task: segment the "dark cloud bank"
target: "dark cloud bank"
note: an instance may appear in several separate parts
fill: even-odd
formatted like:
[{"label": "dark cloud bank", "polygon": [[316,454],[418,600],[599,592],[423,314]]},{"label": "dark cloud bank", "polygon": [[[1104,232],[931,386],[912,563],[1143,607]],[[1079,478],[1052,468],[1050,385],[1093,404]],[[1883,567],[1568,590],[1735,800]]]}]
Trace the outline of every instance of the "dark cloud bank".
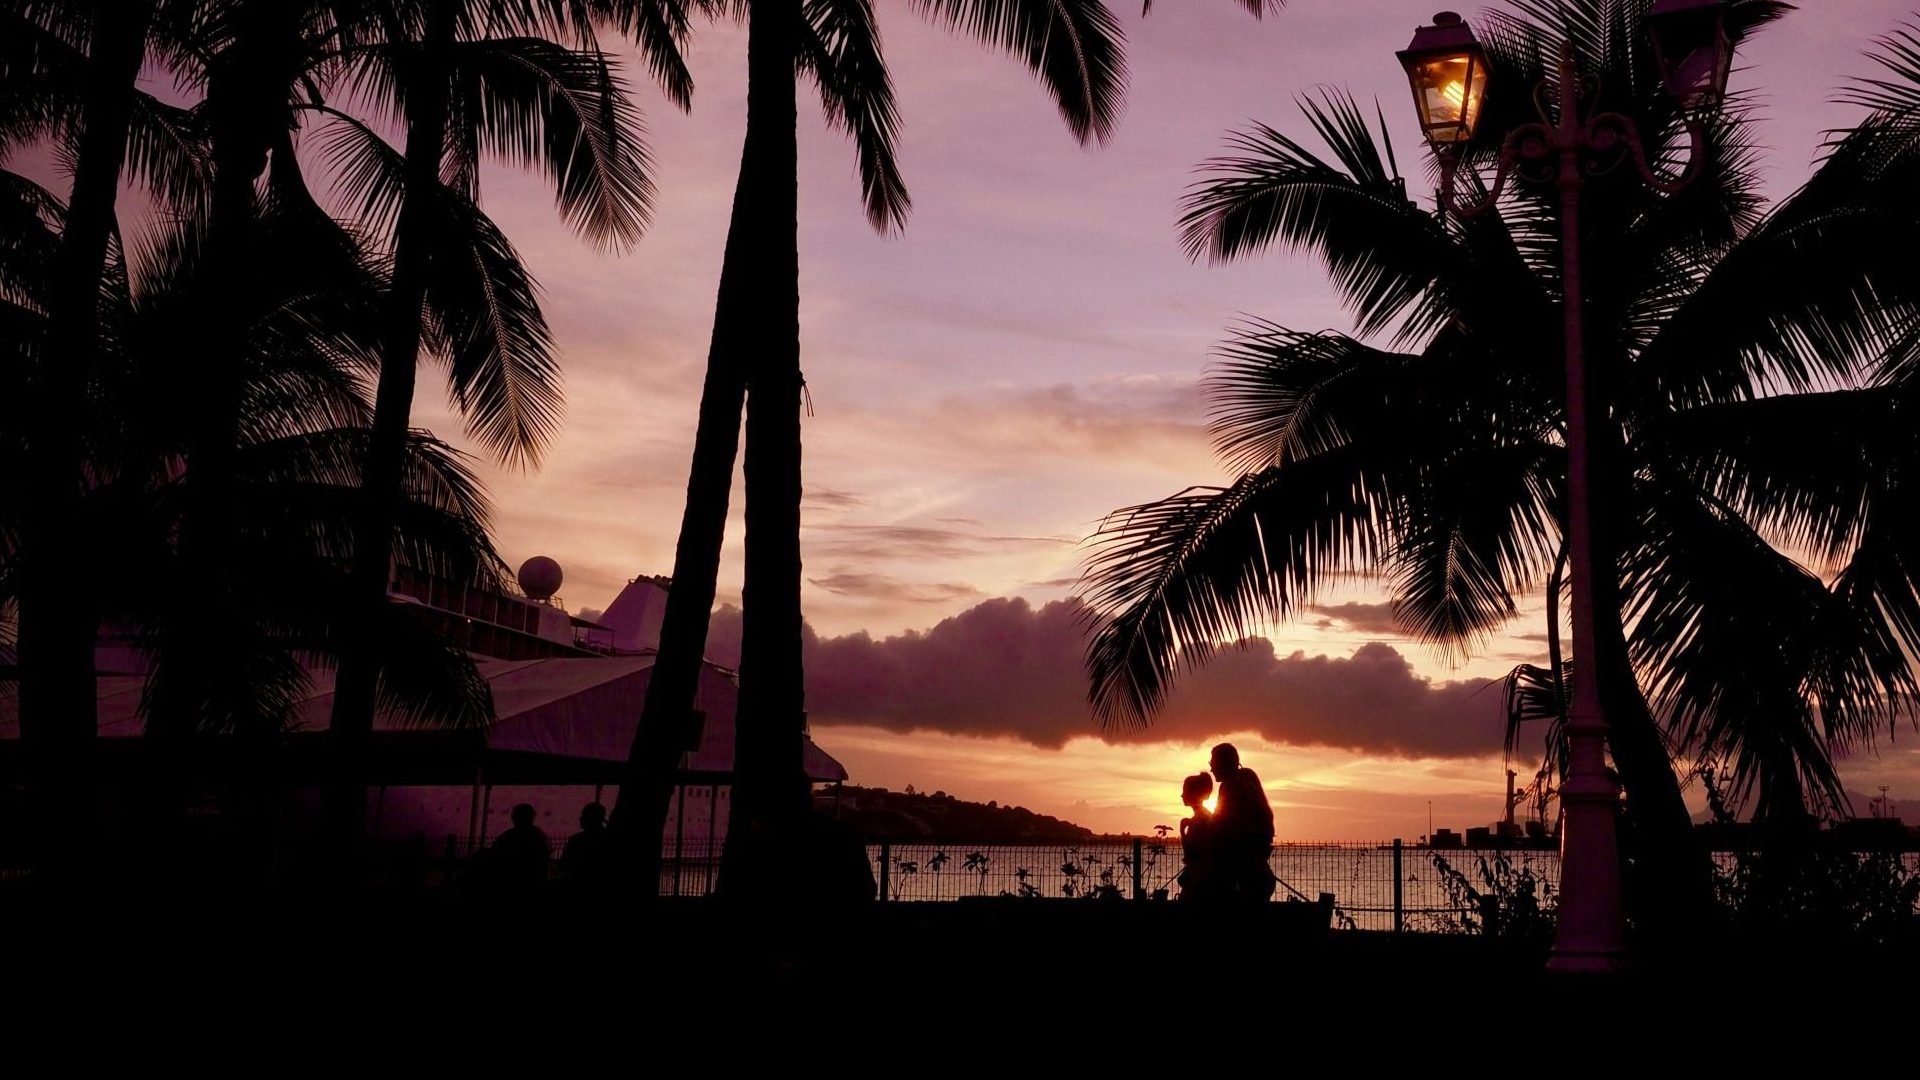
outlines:
[{"label": "dark cloud bank", "polygon": [[[1348,657],[1277,655],[1270,642],[1260,638],[1219,652],[1208,665],[1182,678],[1165,709],[1147,730],[1099,732],[1085,703],[1086,683],[1082,661],[1086,639],[1074,601],[1055,601],[1035,610],[1024,599],[993,599],[921,631],[875,640],[864,632],[822,640],[808,628],[805,643],[810,716],[815,724],[861,724],[902,732],[933,731],[976,736],[1012,736],[1049,749],[1079,735],[1099,735],[1111,742],[1194,741],[1225,732],[1253,731],[1275,742],[1413,757],[1458,757],[1500,752],[1504,722],[1500,692],[1482,680],[1436,682],[1419,675],[1396,648],[1382,643],[1365,644]],[[741,612],[724,606],[715,613],[708,652],[717,663],[737,663]]]}]

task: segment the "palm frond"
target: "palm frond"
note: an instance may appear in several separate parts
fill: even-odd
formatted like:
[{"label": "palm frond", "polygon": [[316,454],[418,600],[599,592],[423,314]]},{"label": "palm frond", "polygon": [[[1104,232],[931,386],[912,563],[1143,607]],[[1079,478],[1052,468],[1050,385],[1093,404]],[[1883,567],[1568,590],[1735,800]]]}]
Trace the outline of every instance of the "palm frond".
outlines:
[{"label": "palm frond", "polygon": [[83,84],[86,61],[84,50],[74,42],[72,35],[46,23],[46,16],[60,10],[58,5],[34,9],[15,4],[0,11],[0,158],[16,148],[46,137],[70,138],[78,118],[79,90]]},{"label": "palm frond", "polygon": [[1883,69],[1884,74],[1876,78],[1856,78],[1840,99],[1882,115],[1882,119],[1913,122],[1920,117],[1920,25],[1906,24],[1877,40],[1874,50],[1868,54],[1871,60]]},{"label": "palm frond", "polygon": [[426,304],[432,316],[428,341],[448,363],[451,389],[470,431],[482,444],[510,465],[533,464],[560,426],[563,398],[554,342],[538,301],[538,288],[508,238],[470,199],[448,187],[435,192],[425,241],[429,246]]},{"label": "palm frond", "polygon": [[[1285,0],[1234,0],[1237,4],[1257,19],[1270,12],[1277,12],[1285,5]],[[1142,0],[1142,16],[1145,17],[1151,14],[1153,0]]]},{"label": "palm frond", "polygon": [[1345,161],[1337,167],[1265,124],[1228,136],[1230,155],[1210,160],[1182,200],[1181,241],[1189,258],[1228,261],[1260,252],[1275,243],[1315,252],[1324,260],[1337,288],[1358,316],[1363,336],[1385,327],[1432,288],[1456,253],[1443,225],[1406,199],[1404,189],[1389,173],[1362,116],[1349,98],[1332,93],[1322,102],[1303,101],[1302,108],[1317,129],[1329,134]]},{"label": "palm frond", "polygon": [[918,9],[954,29],[1018,56],[1050,92],[1069,128],[1081,142],[1104,142],[1110,137],[1121,109],[1127,76],[1124,33],[1115,17],[1101,0],[913,0]]},{"label": "palm frond", "polygon": [[0,299],[44,311],[45,295],[59,250],[59,237],[65,213],[62,200],[33,181],[17,173],[0,168]]},{"label": "palm frond", "polygon": [[[560,212],[569,225],[593,242],[612,248],[628,248],[640,238],[650,217],[654,187],[639,114],[612,59],[597,51],[569,49],[537,36],[461,41],[450,52],[449,132],[472,132],[478,146],[510,163],[541,169],[554,183]],[[474,164],[466,161],[459,168],[470,175]]]},{"label": "palm frond", "polygon": [[380,706],[405,726],[441,730],[481,730],[492,724],[494,711],[490,685],[481,677],[470,653],[426,627],[403,605],[388,604],[382,608],[376,651],[380,668]]},{"label": "palm frond", "polygon": [[1898,639],[1882,615],[1868,615],[1770,545],[1728,510],[1685,491],[1643,486],[1638,543],[1625,563],[1623,581],[1629,597],[1630,648],[1645,683],[1649,702],[1671,727],[1681,746],[1697,755],[1731,758],[1736,787],[1757,796],[1763,808],[1799,807],[1807,796],[1844,806],[1845,792],[1833,767],[1831,749],[1867,741],[1911,700],[1916,685]]},{"label": "palm frond", "polygon": [[1515,595],[1534,587],[1552,567],[1560,534],[1557,513],[1564,462],[1557,448],[1538,443],[1497,444],[1474,441],[1438,461],[1425,464],[1412,480],[1402,482],[1388,559],[1396,613],[1402,623],[1425,640],[1464,656],[1491,631],[1515,615]]},{"label": "palm frond", "polygon": [[902,229],[912,202],[899,171],[895,147],[899,123],[890,76],[883,58],[871,0],[805,0],[799,54],[800,67],[815,77],[828,123],[847,132],[854,140],[864,202],[871,225],[885,235]]},{"label": "palm frond", "polygon": [[1565,725],[1568,695],[1574,673],[1570,663],[1563,661],[1557,677],[1551,666],[1520,664],[1510,671],[1504,683],[1504,699],[1507,722],[1504,749],[1509,762],[1520,751],[1522,736],[1541,721],[1546,721],[1546,730],[1541,734],[1545,749],[1540,770],[1543,777],[1562,777],[1566,768]]},{"label": "palm frond", "polygon": [[1093,710],[1104,725],[1144,723],[1164,698],[1174,673],[1201,664],[1219,642],[1254,633],[1262,618],[1283,619],[1299,609],[1332,574],[1369,569],[1384,546],[1383,526],[1389,494],[1377,466],[1357,450],[1347,448],[1242,477],[1228,488],[1191,488],[1166,499],[1113,512],[1099,527],[1084,567],[1081,595],[1097,631],[1087,653]]},{"label": "palm frond", "polygon": [[1417,356],[1378,350],[1342,334],[1295,332],[1264,320],[1250,319],[1215,350],[1220,359],[1203,380],[1215,445],[1223,464],[1241,473],[1277,466],[1331,450],[1350,441],[1348,425],[1358,417],[1376,418],[1382,392],[1402,384]]},{"label": "palm frond", "polygon": [[1736,512],[1778,546],[1835,562],[1858,546],[1874,507],[1883,504],[1889,480],[1914,465],[1915,452],[1907,406],[1895,388],[1879,388],[1810,394],[1790,394],[1676,410],[1669,416],[1649,418],[1636,441],[1639,455],[1658,461]]},{"label": "palm frond", "polygon": [[[564,0],[574,6],[589,9],[574,18],[576,22],[597,19],[605,22],[618,32],[636,42],[650,75],[672,102],[684,111],[690,108],[694,82],[683,56],[690,40],[690,8],[704,8],[712,6],[696,0],[691,5],[683,0]],[[551,5],[557,0],[546,0]]]},{"label": "palm frond", "polygon": [[212,188],[212,161],[202,126],[193,111],[166,104],[144,93],[135,93],[129,117],[126,168],[128,179],[144,186],[181,214],[204,214],[210,204]]},{"label": "palm frond", "polygon": [[1805,392],[1850,384],[1899,332],[1897,308],[1915,294],[1912,276],[1900,251],[1909,238],[1920,241],[1920,218],[1883,212],[1858,196],[1859,184],[1836,174],[1844,167],[1831,158],[1807,185],[1772,211],[1720,259],[1673,309],[1635,361],[1636,368],[1659,387],[1661,396],[1685,406],[1786,390]]},{"label": "palm frond", "polygon": [[391,236],[405,198],[405,157],[362,120],[326,107],[327,122],[320,131],[321,149],[338,192],[355,206],[356,216],[369,232],[378,236]]}]

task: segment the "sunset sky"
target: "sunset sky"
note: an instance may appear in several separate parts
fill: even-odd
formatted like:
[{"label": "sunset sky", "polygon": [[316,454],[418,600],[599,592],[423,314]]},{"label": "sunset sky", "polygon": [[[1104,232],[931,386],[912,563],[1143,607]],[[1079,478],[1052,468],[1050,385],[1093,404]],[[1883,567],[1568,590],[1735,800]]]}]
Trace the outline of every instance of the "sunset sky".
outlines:
[{"label": "sunset sky", "polygon": [[[915,205],[903,237],[880,239],[864,223],[849,144],[822,124],[809,86],[800,94],[802,360],[815,411],[805,422],[805,607],[818,640],[809,655],[814,736],[862,782],[1020,804],[1107,831],[1140,831],[1177,820],[1179,778],[1204,766],[1207,745],[1230,736],[1268,783],[1282,839],[1375,839],[1426,834],[1429,800],[1437,825],[1487,824],[1501,813],[1501,698],[1485,681],[1544,654],[1537,603],[1479,657],[1460,664],[1395,633],[1376,592],[1360,582],[1263,646],[1227,655],[1184,689],[1155,730],[1101,737],[1084,711],[1079,632],[1066,605],[1087,535],[1105,511],[1226,478],[1209,453],[1197,383],[1224,328],[1245,313],[1304,329],[1349,327],[1315,261],[1283,252],[1229,267],[1190,264],[1173,229],[1180,194],[1228,131],[1256,119],[1304,136],[1295,98],[1332,86],[1383,106],[1402,168],[1423,188],[1425,157],[1395,53],[1436,0],[1300,0],[1257,23],[1229,0],[1164,2],[1144,21],[1132,0],[1116,4],[1130,38],[1128,109],[1108,146],[1079,148],[1022,66],[922,20],[903,0],[878,0],[904,124],[903,168]],[[575,610],[603,608],[630,576],[670,572],[744,117],[745,30],[702,23],[693,42],[694,110],[683,116],[641,84],[659,188],[655,226],[632,254],[599,256],[565,230],[539,183],[501,168],[487,178],[482,197],[541,279],[567,373],[568,423],[538,472],[483,469],[497,502],[497,540],[510,563],[545,553],[565,566],[564,600]],[[1805,176],[1824,130],[1852,118],[1830,99],[1846,77],[1870,71],[1860,51],[1911,15],[1912,0],[1816,0],[1745,50],[1733,85],[1759,94],[1771,194],[1785,194]],[[1920,739],[1908,733],[1876,759],[1849,763],[1853,789],[1920,796]],[[461,442],[439,378],[422,379],[415,422]],[[738,604],[742,531],[738,486],[719,594]],[[728,648],[726,625],[716,628],[715,659]]]}]

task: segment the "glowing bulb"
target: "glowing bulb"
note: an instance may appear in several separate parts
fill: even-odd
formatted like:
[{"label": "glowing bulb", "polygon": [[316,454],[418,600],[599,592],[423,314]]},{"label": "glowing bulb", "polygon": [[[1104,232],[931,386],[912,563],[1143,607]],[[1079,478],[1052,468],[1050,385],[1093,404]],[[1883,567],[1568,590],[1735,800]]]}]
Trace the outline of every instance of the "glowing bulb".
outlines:
[{"label": "glowing bulb", "polygon": [[1441,94],[1448,103],[1457,108],[1463,106],[1465,94],[1465,85],[1460,81],[1456,80],[1446,83],[1441,89]]}]

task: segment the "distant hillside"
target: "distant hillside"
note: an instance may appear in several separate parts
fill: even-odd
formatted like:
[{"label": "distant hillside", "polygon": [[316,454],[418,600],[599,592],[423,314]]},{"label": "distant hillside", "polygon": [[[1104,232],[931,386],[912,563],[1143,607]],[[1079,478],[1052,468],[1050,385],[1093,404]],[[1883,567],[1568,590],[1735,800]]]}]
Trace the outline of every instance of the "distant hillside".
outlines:
[{"label": "distant hillside", "polygon": [[[874,840],[986,844],[1076,844],[1095,840],[1095,832],[1075,824],[1015,806],[1002,806],[992,801],[984,804],[957,799],[944,793],[896,792],[881,788],[842,786],[838,796],[837,810],[839,818],[865,837]],[[819,796],[820,808],[831,812],[836,808],[833,795]]]}]

